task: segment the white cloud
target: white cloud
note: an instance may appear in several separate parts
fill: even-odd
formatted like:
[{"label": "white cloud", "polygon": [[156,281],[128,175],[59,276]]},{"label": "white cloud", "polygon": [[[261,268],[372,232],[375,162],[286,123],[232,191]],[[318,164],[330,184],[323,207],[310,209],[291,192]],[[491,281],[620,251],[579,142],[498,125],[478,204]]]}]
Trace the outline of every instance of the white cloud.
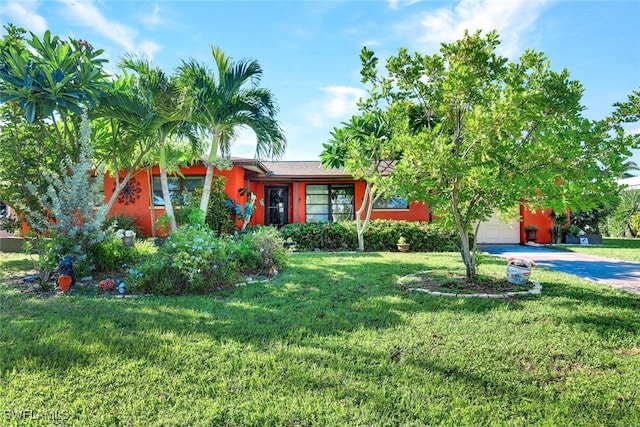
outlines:
[{"label": "white cloud", "polygon": [[129,51],[134,51],[136,31],[118,22],[109,20],[90,2],[71,0],[59,0],[67,6],[67,17],[75,20],[77,24],[90,27],[105,37],[115,42],[124,48]]},{"label": "white cloud", "polygon": [[151,13],[143,16],[140,19],[142,23],[149,27],[155,27],[163,24],[167,22],[160,14],[160,8],[158,4],[155,4]]},{"label": "white cloud", "polygon": [[150,60],[152,60],[158,51],[162,50],[162,47],[156,43],[152,41],[147,40],[143,40],[139,45],[137,51],[143,55]]},{"label": "white cloud", "polygon": [[394,10],[398,9],[400,5],[405,6],[409,6],[420,2],[422,0],[388,0],[389,7]]},{"label": "white cloud", "polygon": [[127,51],[144,55],[151,61],[155,53],[161,49],[159,45],[151,41],[145,40],[138,42],[136,41],[137,31],[117,21],[111,20],[104,16],[100,10],[91,2],[71,0],[60,0],[66,7],[67,17],[75,20],[77,24],[90,27],[105,37],[113,41],[122,47]]},{"label": "white cloud", "polygon": [[436,10],[422,14],[413,23],[404,23],[400,28],[401,32],[413,31],[418,33],[417,38],[421,50],[432,52],[438,49],[441,42],[451,42],[461,38],[466,30],[472,33],[479,29],[485,33],[492,30],[498,30],[502,43],[498,51],[504,55],[511,57],[518,55],[522,50],[526,34],[533,26],[549,0],[512,0],[508,1],[500,0],[463,0],[454,5],[443,7]]},{"label": "white cloud", "polygon": [[358,88],[343,86],[331,86],[321,89],[325,94],[324,98],[318,102],[314,103],[308,107],[307,119],[309,123],[316,127],[322,126],[328,120],[336,122],[341,119],[345,119],[356,112],[357,108],[357,101],[365,95],[365,91]]},{"label": "white cloud", "polygon": [[342,86],[333,86],[322,89],[331,97],[324,104],[324,109],[328,118],[340,118],[352,113],[356,109],[358,100],[365,95],[365,91],[358,88]]},{"label": "white cloud", "polygon": [[36,34],[41,35],[49,28],[45,18],[33,12],[37,9],[38,2],[34,1],[26,1],[24,0],[19,3],[15,2],[8,2],[2,7],[4,15],[10,19],[3,18],[3,21],[10,21],[19,27],[22,27]]},{"label": "white cloud", "polygon": [[383,42],[379,40],[374,39],[370,39],[363,42],[362,45],[370,48],[372,47],[379,46],[383,45]]}]

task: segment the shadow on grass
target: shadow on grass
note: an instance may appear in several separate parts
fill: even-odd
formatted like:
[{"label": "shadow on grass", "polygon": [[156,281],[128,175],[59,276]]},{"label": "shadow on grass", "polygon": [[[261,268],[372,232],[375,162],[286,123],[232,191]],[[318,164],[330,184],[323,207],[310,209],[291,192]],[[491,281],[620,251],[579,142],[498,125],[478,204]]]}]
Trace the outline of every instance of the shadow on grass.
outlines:
[{"label": "shadow on grass", "polygon": [[[401,291],[395,284],[399,277],[421,270],[443,268],[450,264],[450,257],[442,254],[405,256],[394,254],[325,254],[321,257],[310,254],[292,260],[293,265],[271,282],[252,284],[206,296],[170,297],[145,297],[126,299],[73,295],[44,300],[27,297],[9,297],[0,302],[0,320],[9,326],[0,333],[0,367],[3,372],[29,359],[29,366],[64,370],[80,365],[95,364],[95,356],[117,355],[132,359],[163,360],[162,350],[171,340],[189,337],[217,342],[233,341],[259,347],[271,345],[275,342],[298,343],[307,339],[340,335],[362,329],[375,330],[391,328],[405,323],[407,317],[421,312],[488,313],[496,309],[518,311],[526,308],[529,298],[510,301],[472,298],[462,299],[438,297]],[[554,304],[591,304],[619,307],[638,308],[638,298],[607,292],[598,292],[590,287],[560,284],[549,285],[540,297],[531,298]],[[594,328],[604,334],[610,326],[630,335],[638,331],[626,318],[604,320],[600,316],[576,313],[571,321]],[[488,264],[505,262],[488,257],[481,262]]]}]

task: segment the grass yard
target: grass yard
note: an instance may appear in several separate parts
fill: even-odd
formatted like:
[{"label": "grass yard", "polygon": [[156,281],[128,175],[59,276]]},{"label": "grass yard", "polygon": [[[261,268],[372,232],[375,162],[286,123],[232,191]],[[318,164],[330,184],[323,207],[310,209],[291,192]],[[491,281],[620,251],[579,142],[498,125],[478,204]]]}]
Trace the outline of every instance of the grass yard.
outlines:
[{"label": "grass yard", "polygon": [[603,238],[603,245],[570,245],[552,246],[555,248],[592,255],[600,256],[634,262],[640,262],[640,239],[612,238]]},{"label": "grass yard", "polygon": [[[290,267],[270,283],[254,284],[204,297],[144,297],[127,299],[105,298],[92,291],[44,299],[0,285],[0,425],[129,426],[273,426],[410,426],[437,425],[466,426],[495,425],[640,426],[640,297],[565,275],[536,269],[531,276],[545,287],[541,296],[509,300],[455,299],[403,292],[396,285],[397,278],[420,270],[462,268],[458,254],[377,253],[355,254],[309,254],[293,254]],[[22,261],[0,257],[0,274],[15,273]],[[506,260],[485,257],[481,268],[506,270]]]}]

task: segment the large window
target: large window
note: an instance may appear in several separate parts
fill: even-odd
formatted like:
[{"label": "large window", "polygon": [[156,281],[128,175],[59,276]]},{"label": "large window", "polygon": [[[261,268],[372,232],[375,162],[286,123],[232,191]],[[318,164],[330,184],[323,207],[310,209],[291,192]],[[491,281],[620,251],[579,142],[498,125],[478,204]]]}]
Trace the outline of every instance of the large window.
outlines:
[{"label": "large window", "polygon": [[409,204],[407,200],[403,198],[399,197],[395,197],[387,198],[380,197],[375,201],[373,205],[373,209],[390,209],[405,210],[409,208]]},{"label": "large window", "polygon": [[[188,195],[194,191],[194,190],[203,188],[204,182],[204,176],[195,176],[175,177],[171,176],[167,178],[168,182],[169,191],[172,203],[175,206],[182,206],[186,204]],[[161,186],[160,177],[153,177],[153,188],[154,206],[163,206],[165,205]]]},{"label": "large window", "polygon": [[330,221],[335,222],[345,220],[350,220],[354,218],[354,185],[306,185],[306,222]]}]

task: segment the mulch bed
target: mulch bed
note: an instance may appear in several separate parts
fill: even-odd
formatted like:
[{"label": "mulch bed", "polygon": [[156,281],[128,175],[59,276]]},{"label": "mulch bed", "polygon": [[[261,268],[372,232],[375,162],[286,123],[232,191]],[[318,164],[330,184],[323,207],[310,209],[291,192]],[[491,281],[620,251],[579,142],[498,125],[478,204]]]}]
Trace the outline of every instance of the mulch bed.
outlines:
[{"label": "mulch bed", "polygon": [[399,287],[404,290],[420,288],[433,292],[464,294],[503,294],[509,292],[520,292],[527,291],[533,288],[533,284],[529,283],[522,285],[515,285],[507,281],[507,279],[483,275],[479,275],[475,281],[471,281],[464,275],[458,272],[444,271],[425,271],[403,277],[399,282]]}]

